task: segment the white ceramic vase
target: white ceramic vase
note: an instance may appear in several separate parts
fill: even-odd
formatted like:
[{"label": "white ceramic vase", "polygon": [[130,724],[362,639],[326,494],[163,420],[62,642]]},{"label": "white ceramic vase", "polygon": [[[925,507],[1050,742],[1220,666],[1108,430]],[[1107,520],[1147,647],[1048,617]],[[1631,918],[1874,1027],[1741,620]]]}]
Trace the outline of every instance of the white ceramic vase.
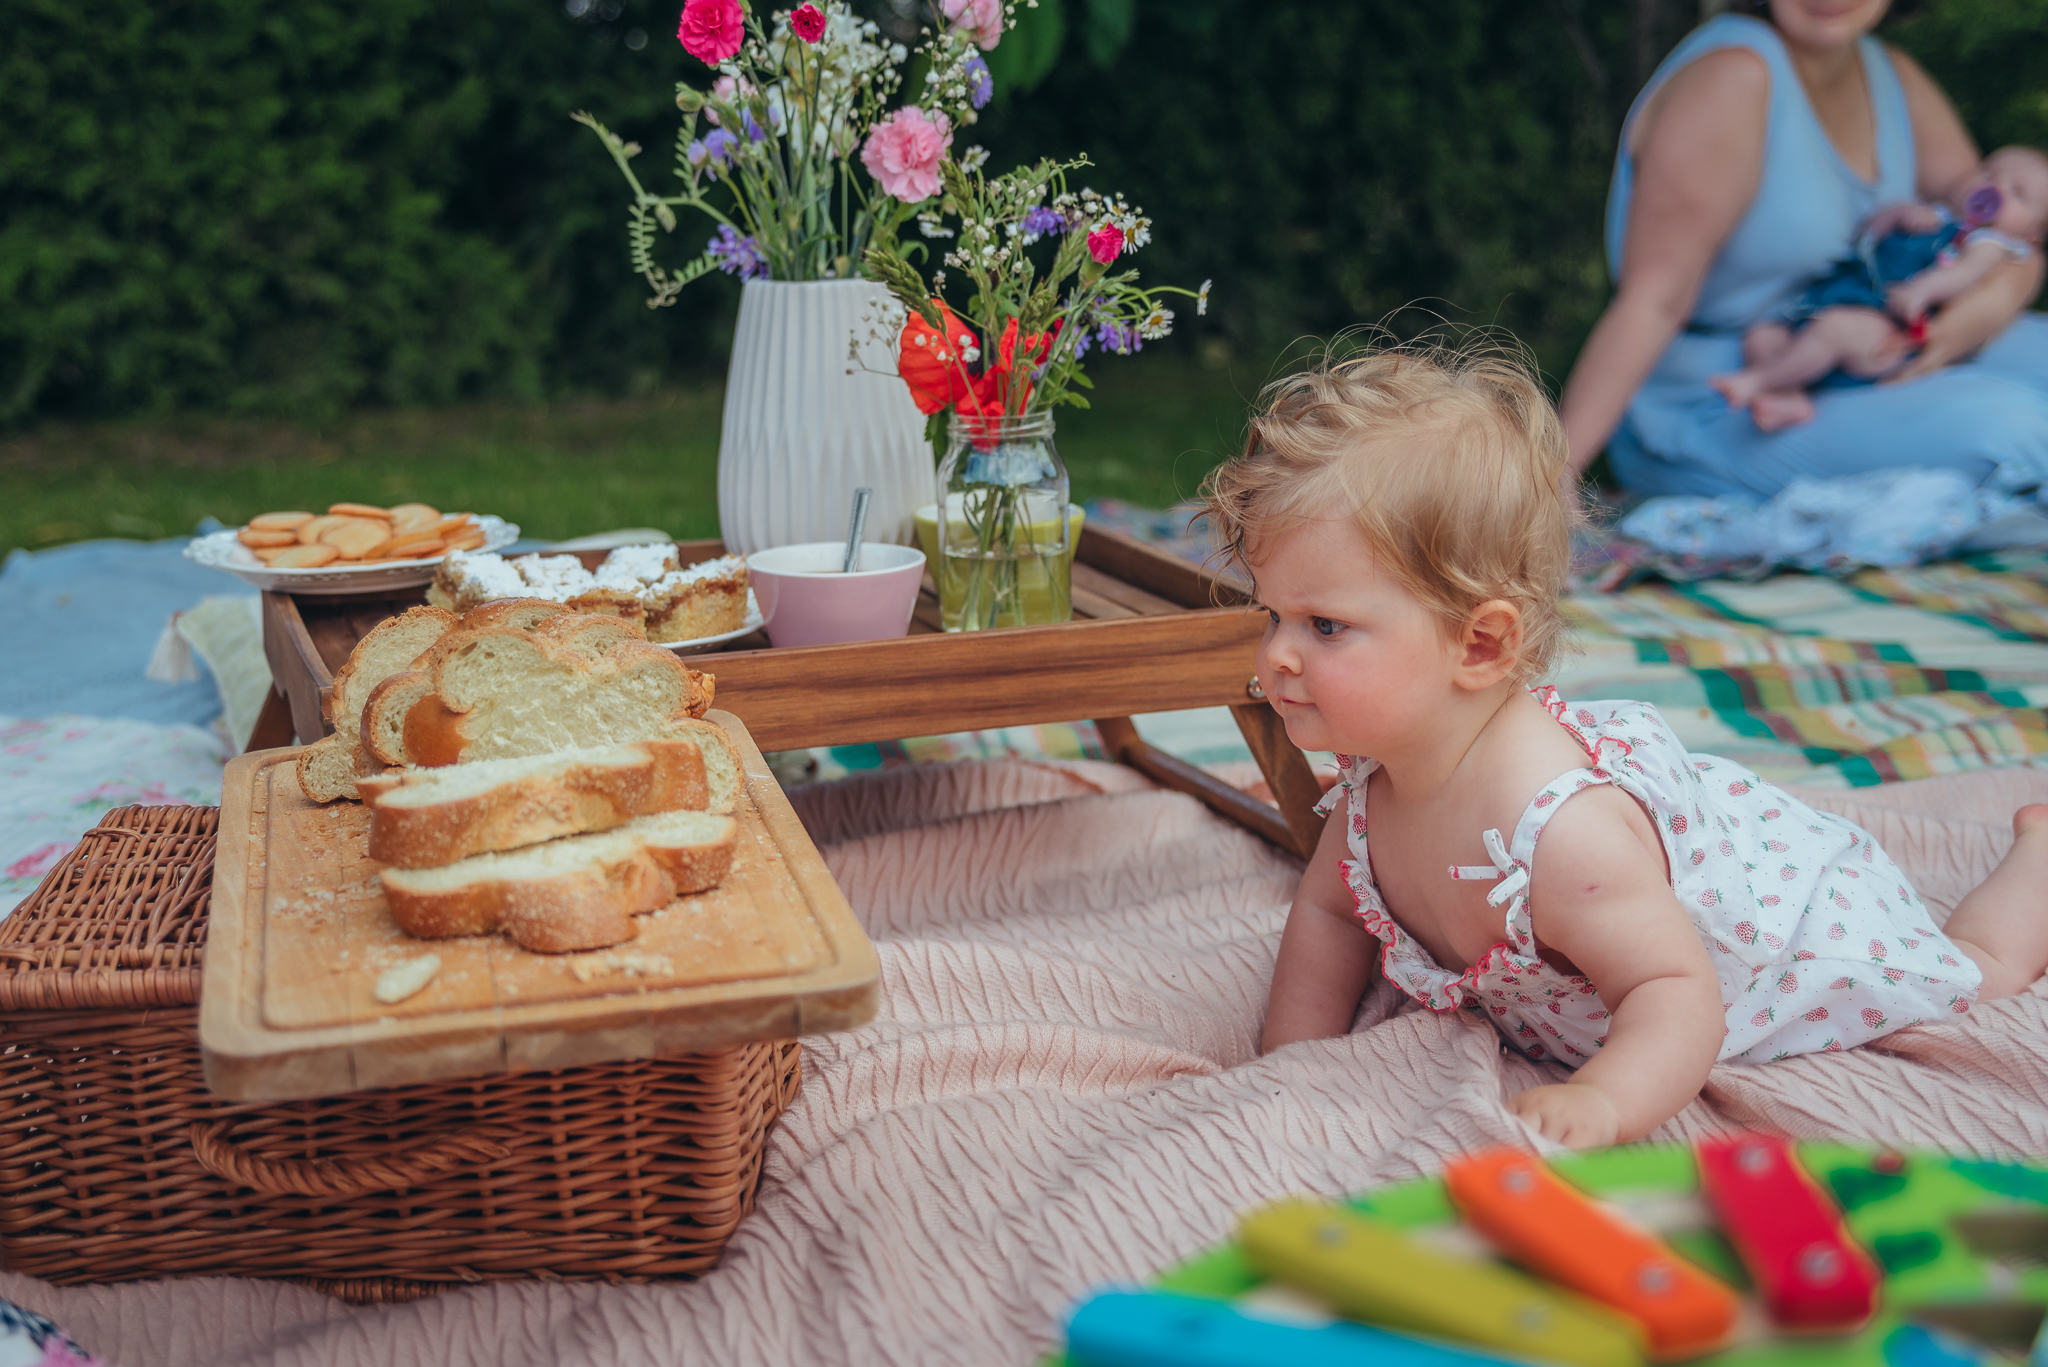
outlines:
[{"label": "white ceramic vase", "polygon": [[[778,546],[845,538],[855,489],[873,488],[864,540],[914,545],[913,512],[933,499],[935,463],[920,414],[884,345],[869,341],[863,314],[877,316],[888,297],[881,287],[864,280],[793,282],[749,280],[743,290],[725,395],[718,469],[718,502],[722,537],[729,551],[742,554]],[[862,342],[860,362],[849,362],[849,343],[857,334]]]}]

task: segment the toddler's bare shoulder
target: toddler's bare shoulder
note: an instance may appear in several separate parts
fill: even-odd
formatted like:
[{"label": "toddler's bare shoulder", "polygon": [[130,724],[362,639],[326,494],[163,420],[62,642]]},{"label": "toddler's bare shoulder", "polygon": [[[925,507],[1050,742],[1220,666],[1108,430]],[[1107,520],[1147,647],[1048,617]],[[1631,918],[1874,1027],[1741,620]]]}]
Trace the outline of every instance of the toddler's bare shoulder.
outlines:
[{"label": "toddler's bare shoulder", "polygon": [[1665,851],[1649,813],[1635,797],[1614,785],[1603,785],[1577,793],[1556,812],[1539,837],[1533,876],[1542,885],[1555,888],[1590,881],[1583,875],[1598,871],[1596,882],[1645,878],[1668,882]]}]

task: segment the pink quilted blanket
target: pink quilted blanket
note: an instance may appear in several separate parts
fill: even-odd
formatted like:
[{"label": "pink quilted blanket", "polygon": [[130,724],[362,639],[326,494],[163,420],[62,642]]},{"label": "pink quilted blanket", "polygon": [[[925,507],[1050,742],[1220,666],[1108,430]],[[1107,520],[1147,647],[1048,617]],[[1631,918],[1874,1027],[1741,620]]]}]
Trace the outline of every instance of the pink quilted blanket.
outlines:
[{"label": "pink quilted blanket", "polygon": [[[774,1132],[758,1211],[734,1236],[721,1268],[697,1283],[649,1286],[494,1284],[394,1309],[354,1310],[290,1284],[204,1280],[64,1290],[0,1275],[0,1294],[56,1317],[90,1350],[130,1367],[248,1364],[474,1367],[671,1367],[675,1364],[1024,1364],[1055,1343],[1064,1309],[1093,1284],[1138,1278],[1225,1235],[1238,1211],[1286,1192],[1338,1193],[1426,1172],[1468,1145],[1531,1142],[1501,1103],[1546,1070],[1501,1053],[1483,1021],[1400,1009],[1387,989],[1367,1001],[1350,1036],[1258,1056],[1256,1042],[1271,959],[1299,866],[1193,803],[1113,766],[999,761],[901,769],[801,793],[800,809],[881,950],[887,995],[880,1020],[858,1032],[806,1041],[804,1094]],[[1854,1052],[1716,1070],[1704,1097],[1666,1128],[1670,1139],[1748,1125],[1808,1136],[1865,1137],[1988,1155],[2048,1154],[2048,995],[2039,988],[1946,1025],[1910,1030]],[[1943,913],[2005,850],[2014,805],[2048,798],[2048,772],[2008,771],[1808,797],[1872,828]]]}]

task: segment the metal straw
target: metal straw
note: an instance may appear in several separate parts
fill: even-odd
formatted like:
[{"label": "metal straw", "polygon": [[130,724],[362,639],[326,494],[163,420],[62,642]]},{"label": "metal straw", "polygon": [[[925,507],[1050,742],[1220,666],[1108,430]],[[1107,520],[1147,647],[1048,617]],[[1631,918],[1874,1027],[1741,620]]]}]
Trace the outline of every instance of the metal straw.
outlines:
[{"label": "metal straw", "polygon": [[873,491],[871,487],[859,487],[855,493],[842,569],[843,574],[855,572],[859,558],[862,537],[869,504]]}]

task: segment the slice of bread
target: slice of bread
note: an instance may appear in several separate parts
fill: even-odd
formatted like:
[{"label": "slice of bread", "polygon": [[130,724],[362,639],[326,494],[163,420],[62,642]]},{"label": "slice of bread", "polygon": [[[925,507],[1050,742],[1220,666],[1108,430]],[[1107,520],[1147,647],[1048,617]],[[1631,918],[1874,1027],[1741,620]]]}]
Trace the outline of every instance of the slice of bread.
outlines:
[{"label": "slice of bread", "polygon": [[623,640],[596,660],[551,647],[531,632],[491,628],[454,633],[434,654],[434,690],[412,705],[403,722],[404,758],[412,764],[434,765],[543,754],[563,749],[657,737],[669,720],[702,715],[712,699],[709,678],[686,668],[673,654],[637,640]]},{"label": "slice of bread", "polygon": [[320,804],[357,796],[354,756],[355,746],[338,732],[324,737],[301,751],[296,763],[296,778],[301,789],[307,798]]},{"label": "slice of bread", "polygon": [[711,805],[703,752],[697,738],[585,748],[547,755],[391,773],[357,781],[372,815],[367,853],[380,862],[406,868],[434,867],[486,852],[511,850],[568,835],[611,829],[641,815],[674,810],[705,810]]},{"label": "slice of bread", "polygon": [[551,648],[594,661],[625,641],[645,641],[644,631],[637,623],[623,616],[578,612],[556,615],[530,628],[535,635]]},{"label": "slice of bread", "polygon": [[359,733],[362,745],[378,760],[388,765],[404,765],[410,763],[404,737],[406,719],[412,707],[431,694],[433,686],[431,668],[402,671],[386,679],[374,690],[362,716]]},{"label": "slice of bread", "polygon": [[355,777],[374,768],[373,761],[392,762],[381,755],[366,756],[360,753],[361,717],[369,700],[386,677],[402,671],[457,623],[453,613],[423,605],[381,622],[357,642],[322,702],[323,712],[335,732],[303,750],[296,768],[301,789],[310,800],[323,803],[358,796]]},{"label": "slice of bread", "polygon": [[331,689],[323,704],[327,719],[339,733],[352,735],[358,727],[363,710],[372,692],[385,678],[408,668],[458,622],[454,613],[430,606],[417,606],[377,624],[357,642],[348,659],[336,675]]},{"label": "slice of bread", "polygon": [[386,868],[380,875],[390,910],[402,929],[422,939],[481,934],[502,929],[525,949],[553,953],[598,949],[630,939],[638,932],[632,915],[665,906],[679,895],[714,888],[730,870],[738,829],[732,817],[680,811],[640,817],[610,831],[568,837],[506,853],[489,853],[428,869]]}]

